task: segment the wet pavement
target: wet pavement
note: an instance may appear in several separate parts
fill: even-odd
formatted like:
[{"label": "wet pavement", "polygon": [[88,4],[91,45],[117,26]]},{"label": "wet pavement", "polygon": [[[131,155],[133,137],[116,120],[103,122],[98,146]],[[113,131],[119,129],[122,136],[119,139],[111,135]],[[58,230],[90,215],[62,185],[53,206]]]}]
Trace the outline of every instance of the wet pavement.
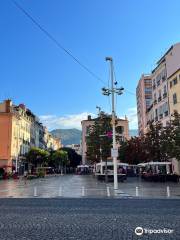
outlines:
[{"label": "wet pavement", "polygon": [[109,183],[107,184],[101,181],[97,181],[95,177],[91,176],[73,175],[66,175],[60,176],[51,176],[40,179],[28,180],[26,182],[22,179],[18,180],[0,180],[0,198],[8,197],[9,198],[25,198],[40,197],[44,198],[65,197],[75,198],[82,197],[100,197],[129,198],[139,197],[142,198],[180,198],[180,183],[167,182],[163,183],[147,182],[144,181],[139,178],[129,178],[124,182],[119,184],[119,190],[114,192],[113,187],[113,183]]}]

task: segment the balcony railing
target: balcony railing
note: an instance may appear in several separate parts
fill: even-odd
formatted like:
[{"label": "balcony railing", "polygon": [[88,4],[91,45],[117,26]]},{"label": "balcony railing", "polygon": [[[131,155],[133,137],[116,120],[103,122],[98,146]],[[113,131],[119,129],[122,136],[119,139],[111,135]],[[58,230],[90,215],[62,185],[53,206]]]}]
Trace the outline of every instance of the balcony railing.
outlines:
[{"label": "balcony railing", "polygon": [[162,99],[160,96],[158,99],[158,101],[159,103]]},{"label": "balcony railing", "polygon": [[166,98],[167,97],[167,93],[164,93],[163,96],[163,98]]}]

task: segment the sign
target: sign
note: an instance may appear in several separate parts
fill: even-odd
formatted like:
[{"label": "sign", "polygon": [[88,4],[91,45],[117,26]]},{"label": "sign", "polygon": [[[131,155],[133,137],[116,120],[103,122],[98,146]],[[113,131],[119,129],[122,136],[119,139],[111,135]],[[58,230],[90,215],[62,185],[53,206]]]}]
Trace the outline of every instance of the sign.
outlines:
[{"label": "sign", "polygon": [[108,138],[112,138],[112,132],[110,131],[108,132],[107,133]]},{"label": "sign", "polygon": [[118,157],[118,149],[115,149],[111,148],[111,157]]}]

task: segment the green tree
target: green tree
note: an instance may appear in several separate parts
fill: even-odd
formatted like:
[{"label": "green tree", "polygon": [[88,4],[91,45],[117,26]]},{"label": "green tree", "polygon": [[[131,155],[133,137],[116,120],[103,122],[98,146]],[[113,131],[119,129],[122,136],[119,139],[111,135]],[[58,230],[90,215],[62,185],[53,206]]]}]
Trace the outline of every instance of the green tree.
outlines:
[{"label": "green tree", "polygon": [[112,132],[111,118],[112,117],[102,112],[101,113],[99,117],[95,119],[94,124],[90,127],[86,137],[87,149],[87,158],[89,162],[94,163],[99,162],[101,158],[104,161],[106,161],[108,157],[112,156],[111,155],[112,141],[112,137],[108,137],[107,134]]},{"label": "green tree", "polygon": [[61,169],[61,173],[62,171],[64,166],[65,168],[68,163],[68,155],[66,151],[60,150],[56,150],[58,151],[53,152],[51,157],[51,161],[53,161],[54,165],[57,169]]},{"label": "green tree", "polygon": [[31,163],[32,165],[36,167],[39,166],[47,166],[48,164],[48,162],[49,152],[43,149],[38,148],[34,147],[30,149],[26,156],[27,162]]},{"label": "green tree", "polygon": [[138,163],[147,161],[147,155],[146,151],[144,147],[144,138],[137,137],[133,137],[129,140],[125,140],[127,141],[121,143],[121,145],[119,149],[119,158],[121,162],[125,162],[131,164],[138,164]]},{"label": "green tree", "polygon": [[65,147],[64,147],[62,148],[61,149],[61,150],[66,151],[68,155],[69,162],[68,166],[74,168],[78,167],[77,166],[78,164],[79,166],[82,160],[82,156],[76,153],[77,152],[73,149]]}]

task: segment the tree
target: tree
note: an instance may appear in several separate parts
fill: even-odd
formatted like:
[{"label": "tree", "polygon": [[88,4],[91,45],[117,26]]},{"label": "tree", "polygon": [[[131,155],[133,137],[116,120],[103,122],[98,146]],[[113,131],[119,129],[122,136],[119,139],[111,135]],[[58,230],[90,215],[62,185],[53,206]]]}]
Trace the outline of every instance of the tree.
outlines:
[{"label": "tree", "polygon": [[61,169],[61,173],[63,168],[63,167],[67,165],[68,163],[68,155],[66,151],[60,150],[56,150],[58,151],[54,151],[52,154],[51,158],[51,162],[53,161],[54,166],[58,169]]},{"label": "tree", "polygon": [[166,153],[162,151],[162,140],[161,136],[163,129],[162,124],[159,122],[155,123],[157,124],[150,123],[149,128],[149,130],[145,136],[145,147],[148,158],[147,160],[150,161],[162,161],[165,159]]},{"label": "tree", "polygon": [[49,152],[43,149],[38,148],[34,147],[30,149],[26,156],[27,161],[36,167],[39,166],[47,166],[48,164],[48,162]]},{"label": "tree", "polygon": [[65,147],[64,147],[60,150],[66,151],[68,155],[69,162],[68,166],[74,168],[76,168],[79,164],[80,166],[80,164],[82,160],[82,156],[76,153],[77,152],[73,149]]},{"label": "tree", "polygon": [[99,160],[101,159],[105,161],[107,160],[107,158],[111,156],[112,141],[112,137],[107,135],[107,134],[112,132],[111,118],[112,117],[102,112],[101,113],[99,117],[95,119],[94,123],[89,129],[88,136],[86,137],[87,149],[87,158],[89,162],[94,163],[101,161]]},{"label": "tree", "polygon": [[125,162],[131,164],[137,164],[143,161],[143,162],[147,161],[147,155],[146,151],[144,147],[144,138],[137,137],[133,137],[129,140],[124,141],[126,142],[122,142],[119,151],[119,158],[121,162]]}]

